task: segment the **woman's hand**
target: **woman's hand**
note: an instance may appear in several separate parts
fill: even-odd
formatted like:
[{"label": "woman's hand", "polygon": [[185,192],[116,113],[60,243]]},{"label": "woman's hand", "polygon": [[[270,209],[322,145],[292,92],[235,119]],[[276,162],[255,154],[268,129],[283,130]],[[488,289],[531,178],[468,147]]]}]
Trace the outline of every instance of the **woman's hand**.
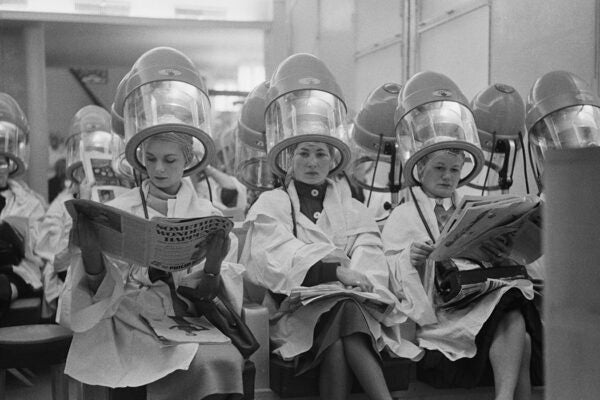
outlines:
[{"label": "woman's hand", "polygon": [[220,273],[221,265],[226,256],[229,251],[230,245],[230,240],[227,234],[223,231],[217,231],[206,241],[206,259],[204,269],[205,273],[215,275],[219,275]]},{"label": "woman's hand", "polygon": [[427,258],[431,253],[435,249],[429,241],[427,242],[413,242],[410,247],[410,261],[414,268],[421,267],[424,265]]},{"label": "woman's hand", "polygon": [[203,272],[196,288],[181,286],[177,288],[177,292],[182,296],[193,302],[213,299],[218,293],[221,283],[220,271],[222,262],[228,253],[230,244],[230,240],[224,231],[218,231],[211,236],[205,243],[204,249],[206,256]]},{"label": "woman's hand", "polygon": [[338,280],[346,286],[352,287],[356,287],[365,292],[373,292],[373,286],[372,284],[365,275],[361,273],[342,266],[339,267],[337,267],[336,273]]},{"label": "woman's hand", "polygon": [[221,187],[226,189],[233,190],[237,188],[231,176],[209,165],[205,169],[206,175],[213,178]]},{"label": "woman's hand", "polygon": [[85,218],[77,218],[77,223],[74,229],[77,229],[77,234],[81,251],[84,267],[88,275],[97,275],[104,272],[104,266],[102,258],[97,229],[92,222]]},{"label": "woman's hand", "polygon": [[196,288],[192,288],[184,286],[179,286],[177,289],[177,293],[193,303],[200,301],[211,300],[217,296],[220,289],[221,281],[220,275],[204,274],[201,279]]}]

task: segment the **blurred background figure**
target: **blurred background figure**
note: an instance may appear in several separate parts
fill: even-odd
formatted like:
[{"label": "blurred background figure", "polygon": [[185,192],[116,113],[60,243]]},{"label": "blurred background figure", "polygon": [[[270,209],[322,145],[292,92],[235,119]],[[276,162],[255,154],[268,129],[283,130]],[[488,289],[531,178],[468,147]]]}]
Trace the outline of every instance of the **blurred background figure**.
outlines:
[{"label": "blurred background figure", "polygon": [[57,197],[59,193],[65,189],[66,181],[66,158],[59,158],[54,164],[54,174],[48,181],[48,200],[50,203]]},{"label": "blurred background figure", "polygon": [[400,203],[401,177],[402,173],[401,160],[398,151],[394,121],[394,117],[401,85],[394,83],[385,83],[372,91],[363,103],[353,122],[350,136],[352,141],[353,159],[348,171],[353,183],[358,186],[363,194],[364,203],[375,212],[375,216],[378,221],[384,221],[393,207]]},{"label": "blurred background figure", "polygon": [[268,88],[268,80],[257,85],[248,95],[241,110],[236,131],[235,150],[235,174],[239,181],[247,187],[247,208],[251,206],[261,193],[277,186],[277,181],[267,161],[265,114],[266,106],[265,101]]},{"label": "blurred background figure", "polygon": [[209,165],[201,172],[192,176],[195,188],[199,196],[210,200],[216,208],[222,211],[225,216],[230,216],[237,220],[243,220],[247,202],[247,189],[235,176],[234,170],[235,158],[235,128],[230,128],[221,132],[214,132],[215,139],[216,155],[213,165]]},{"label": "blurred background figure", "polygon": [[598,96],[584,80],[577,75],[566,71],[551,71],[538,78],[533,85],[527,98],[525,122],[528,134],[529,152],[531,163],[539,192],[543,193],[543,165],[545,156],[548,150],[591,147],[600,146],[600,100]]},{"label": "blurred background figure", "polygon": [[[40,223],[40,234],[35,252],[44,260],[44,298],[50,310],[57,311],[58,303],[70,297],[61,295],[72,255],[80,250],[69,246],[69,234],[72,227],[72,220],[65,206],[65,201],[77,198],[106,202],[133,186],[129,179],[113,169],[113,153],[124,148],[123,139],[111,131],[111,116],[105,109],[94,105],[88,105],[78,110],[71,120],[70,134],[66,141],[66,149],[65,172],[67,187],[54,198]],[[60,316],[60,310],[56,313]]]},{"label": "blurred background figure", "polygon": [[18,298],[42,296],[42,276],[43,260],[35,254],[35,245],[39,232],[39,221],[44,214],[47,203],[43,198],[32,190],[22,181],[18,179],[26,170],[28,160],[29,126],[25,115],[16,101],[7,93],[0,93],[0,319],[5,315],[12,301]]},{"label": "blurred background figure", "polygon": [[520,95],[512,86],[501,83],[496,83],[479,92],[472,100],[470,104],[473,114],[484,156],[485,164],[480,174],[465,186],[473,189],[473,194],[478,195],[504,193],[508,193],[513,183],[513,179],[517,158],[522,158],[526,191],[529,192],[529,187],[527,175],[527,163],[524,143],[525,121],[525,105]]},{"label": "blurred background figure", "polygon": [[50,132],[49,140],[48,159],[48,202],[52,202],[57,195],[64,189],[66,176],[65,175],[65,167],[66,149],[64,137],[57,132]]}]

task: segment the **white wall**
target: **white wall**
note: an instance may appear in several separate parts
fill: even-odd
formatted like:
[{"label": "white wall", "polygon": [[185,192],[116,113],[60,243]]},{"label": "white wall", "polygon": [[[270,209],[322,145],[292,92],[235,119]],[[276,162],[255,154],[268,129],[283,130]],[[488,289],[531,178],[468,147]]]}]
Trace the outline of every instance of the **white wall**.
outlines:
[{"label": "white wall", "polygon": [[353,106],[355,110],[359,109],[361,104],[372,91],[383,84],[389,82],[402,84],[404,78],[402,56],[403,45],[402,41],[404,5],[402,1],[394,0],[382,0],[375,3],[371,1],[356,1],[355,31],[356,43],[354,57],[354,93]]},{"label": "white wall", "polygon": [[[269,33],[269,40],[280,37],[279,46],[287,46],[286,56],[301,52],[310,53],[320,58],[327,66],[336,78],[346,98],[347,105],[352,108],[354,96],[354,60],[353,56],[355,43],[353,30],[354,6],[353,1],[343,0],[311,0],[291,1],[287,0],[286,5],[286,25],[274,24],[274,29],[281,29]],[[270,60],[269,56],[265,54],[265,59]],[[275,46],[271,42],[270,49]]]},{"label": "white wall", "polygon": [[424,0],[417,3],[421,8],[418,29],[416,63],[417,71],[424,71],[428,70],[443,73],[454,81],[469,100],[477,93],[488,85],[489,55],[489,7],[485,6],[473,9],[468,8],[468,12],[455,18],[448,18],[454,13],[460,12],[461,8],[481,2]]},{"label": "white wall", "polygon": [[[46,71],[47,81],[48,105],[48,126],[50,132],[56,132],[62,135],[66,138],[69,132],[71,119],[78,110],[86,105],[93,104],[92,100],[86,94],[77,81],[66,68],[47,67]],[[114,98],[117,86],[124,75],[128,72],[128,68],[108,68],[108,80],[106,84],[88,84],[90,89],[109,111]],[[89,67],[92,68],[104,68],[102,67]]]}]

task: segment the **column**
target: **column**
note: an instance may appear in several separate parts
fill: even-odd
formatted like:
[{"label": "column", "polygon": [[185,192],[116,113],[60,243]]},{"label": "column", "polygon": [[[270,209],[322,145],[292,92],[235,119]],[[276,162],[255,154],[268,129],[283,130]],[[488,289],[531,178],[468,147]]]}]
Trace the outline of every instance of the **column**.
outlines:
[{"label": "column", "polygon": [[23,30],[23,35],[25,59],[27,103],[25,108],[31,131],[30,138],[30,155],[27,179],[30,187],[46,199],[48,194],[47,177],[49,138],[47,116],[47,101],[44,27],[42,23],[32,23],[26,25]]}]

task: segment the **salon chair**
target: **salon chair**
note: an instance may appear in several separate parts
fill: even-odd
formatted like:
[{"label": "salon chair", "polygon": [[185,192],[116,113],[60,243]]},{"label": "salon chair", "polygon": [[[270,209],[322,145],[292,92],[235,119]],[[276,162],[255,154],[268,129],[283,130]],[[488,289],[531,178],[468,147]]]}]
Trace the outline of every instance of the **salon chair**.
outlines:
[{"label": "salon chair", "polygon": [[50,366],[52,377],[51,383],[53,400],[68,400],[68,381],[64,373],[64,365],[72,338],[72,331],[56,324],[32,324],[4,327],[0,328],[0,400],[5,400],[5,381],[7,369],[28,368],[44,366]]}]

